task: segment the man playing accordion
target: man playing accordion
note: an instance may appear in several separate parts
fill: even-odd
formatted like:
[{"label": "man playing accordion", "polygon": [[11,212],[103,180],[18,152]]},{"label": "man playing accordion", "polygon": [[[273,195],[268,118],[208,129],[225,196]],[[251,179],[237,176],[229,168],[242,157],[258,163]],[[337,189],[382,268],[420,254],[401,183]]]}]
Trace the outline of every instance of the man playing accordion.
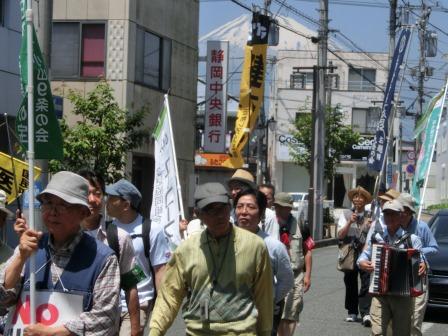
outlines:
[{"label": "man playing accordion", "polygon": [[[382,244],[399,248],[411,248],[420,251],[422,246],[421,241],[417,236],[413,234],[405,236],[405,231],[400,227],[402,214],[404,210],[402,204],[397,200],[392,200],[385,203],[383,209],[385,227],[374,222],[375,229],[370,240],[367,243],[367,247],[362,253],[358,259],[357,263],[360,268],[368,272],[373,272],[376,266],[372,260],[373,243]],[[413,307],[411,295],[385,295],[375,296],[372,301],[370,313],[372,322],[372,335],[386,335],[389,323],[391,323],[393,336],[409,336],[411,331],[411,323]],[[418,275],[422,275],[426,270],[426,265],[420,257],[418,263]],[[392,267],[390,270],[390,274],[401,272],[401,270],[397,270]],[[404,283],[402,287],[407,287]]]}]

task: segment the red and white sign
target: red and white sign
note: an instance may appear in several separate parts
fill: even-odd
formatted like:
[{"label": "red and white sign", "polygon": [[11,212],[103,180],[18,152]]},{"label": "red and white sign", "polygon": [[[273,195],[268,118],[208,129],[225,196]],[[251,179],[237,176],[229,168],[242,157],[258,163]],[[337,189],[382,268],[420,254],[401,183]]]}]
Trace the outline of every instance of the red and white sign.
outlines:
[{"label": "red and white sign", "polygon": [[206,83],[206,95],[204,129],[204,152],[225,153],[226,137],[227,103],[227,86],[228,64],[228,53],[229,45],[228,41],[207,41],[207,60]]},{"label": "red and white sign", "polygon": [[[70,320],[78,319],[83,310],[83,297],[82,295],[42,291],[36,291],[36,322],[48,326],[53,326],[62,325]],[[31,323],[30,318],[30,297],[28,291],[24,291],[15,307],[9,313],[4,335],[23,335],[24,328]]]}]

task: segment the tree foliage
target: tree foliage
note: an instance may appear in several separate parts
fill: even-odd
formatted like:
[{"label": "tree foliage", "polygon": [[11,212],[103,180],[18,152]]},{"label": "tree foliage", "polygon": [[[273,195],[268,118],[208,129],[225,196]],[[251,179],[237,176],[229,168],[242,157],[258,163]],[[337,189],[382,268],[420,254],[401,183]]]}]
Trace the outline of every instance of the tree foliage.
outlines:
[{"label": "tree foliage", "polygon": [[[349,144],[357,143],[360,137],[359,133],[353,131],[350,125],[343,124],[343,113],[338,107],[326,110],[325,127],[325,164],[324,171],[326,179],[331,179],[335,172],[336,164],[340,162],[339,158]],[[311,173],[312,165],[311,155],[312,145],[312,117],[311,113],[301,113],[295,122],[295,129],[292,135],[298,140],[296,144],[291,145],[290,152],[296,164],[305,168]]]},{"label": "tree foliage", "polygon": [[51,160],[48,169],[52,172],[63,170],[76,171],[82,169],[91,169],[101,174],[108,184],[124,176],[127,152],[139,147],[149,138],[149,130],[142,128],[145,116],[148,112],[146,108],[131,113],[119,107],[113,95],[113,90],[107,82],[101,81],[94,90],[88,93],[85,97],[76,91],[70,90],[67,97],[74,106],[72,113],[81,119],[74,126],[69,126],[64,118],[61,122],[61,129],[63,137],[63,148],[64,156],[63,160]]}]

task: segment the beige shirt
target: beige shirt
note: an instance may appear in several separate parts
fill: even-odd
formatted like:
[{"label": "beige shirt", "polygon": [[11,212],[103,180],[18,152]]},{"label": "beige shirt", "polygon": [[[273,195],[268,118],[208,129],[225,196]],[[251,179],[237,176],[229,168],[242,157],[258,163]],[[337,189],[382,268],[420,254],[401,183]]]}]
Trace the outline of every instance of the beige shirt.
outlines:
[{"label": "beige shirt", "polygon": [[[120,275],[126,274],[132,270],[135,264],[135,255],[132,240],[128,233],[122,229],[117,227],[119,248],[119,263]],[[104,220],[103,219],[99,229],[88,231],[84,231],[88,234],[109,246],[107,241],[107,237]]]}]

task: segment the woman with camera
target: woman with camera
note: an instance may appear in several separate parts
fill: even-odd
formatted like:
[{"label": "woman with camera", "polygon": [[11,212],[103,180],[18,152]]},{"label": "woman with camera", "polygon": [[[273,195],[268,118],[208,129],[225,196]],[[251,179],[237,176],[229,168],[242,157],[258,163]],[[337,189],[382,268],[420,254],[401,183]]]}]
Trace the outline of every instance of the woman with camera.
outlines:
[{"label": "woman with camera", "polygon": [[[348,196],[353,204],[352,210],[346,210],[340,217],[338,223],[338,236],[340,246],[349,245],[352,250],[354,263],[353,267],[343,269],[344,273],[344,281],[346,289],[345,298],[345,307],[348,312],[348,317],[344,320],[347,322],[358,322],[358,313],[361,313],[361,321],[364,326],[370,327],[371,323],[369,314],[371,298],[368,295],[368,291],[370,279],[370,274],[359,269],[356,265],[356,260],[363,248],[370,225],[370,214],[366,209],[366,205],[371,203],[372,199],[372,195],[362,187],[358,187],[349,191]],[[361,287],[358,294],[358,273],[361,281]]]}]

